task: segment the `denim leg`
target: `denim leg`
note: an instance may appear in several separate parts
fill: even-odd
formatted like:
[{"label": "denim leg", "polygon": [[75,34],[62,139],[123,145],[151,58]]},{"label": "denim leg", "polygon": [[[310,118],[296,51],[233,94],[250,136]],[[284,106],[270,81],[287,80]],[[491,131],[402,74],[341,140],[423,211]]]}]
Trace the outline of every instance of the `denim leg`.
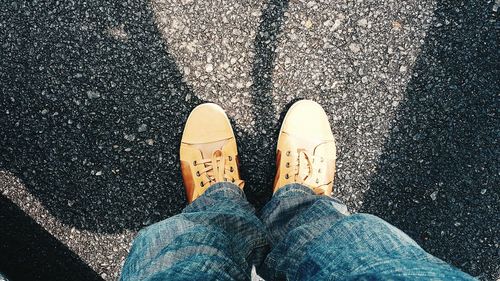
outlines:
[{"label": "denim leg", "polygon": [[248,203],[242,191],[236,186],[230,183],[218,183],[211,187],[200,197],[185,208],[182,213],[150,226],[140,231],[134,241],[132,247],[123,267],[120,280],[249,280],[252,264],[259,265],[268,249],[267,238],[265,234],[265,228],[261,221],[255,216],[253,207]]},{"label": "denim leg", "polygon": [[338,200],[324,196],[315,195],[309,188],[296,184],[291,184],[279,189],[262,211],[262,219],[268,228],[272,250],[265,260],[260,272],[266,280],[286,279],[291,280],[475,280],[470,276],[464,273],[427,253],[409,237],[395,227],[377,217],[366,214],[349,215],[345,206]]}]

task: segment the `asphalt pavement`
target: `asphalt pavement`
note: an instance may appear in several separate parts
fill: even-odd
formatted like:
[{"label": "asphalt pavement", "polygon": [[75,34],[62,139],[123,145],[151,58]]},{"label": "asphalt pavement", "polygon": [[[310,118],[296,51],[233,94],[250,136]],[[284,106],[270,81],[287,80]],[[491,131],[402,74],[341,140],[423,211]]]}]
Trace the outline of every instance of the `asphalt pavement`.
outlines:
[{"label": "asphalt pavement", "polygon": [[177,214],[186,204],[178,160],[178,149],[184,121],[192,108],[205,101],[220,104],[230,117],[239,143],[241,167],[249,200],[259,209],[269,199],[274,169],[275,146],[281,119],[292,102],[305,98],[320,102],[329,116],[338,146],[338,164],[335,193],[354,212],[366,212],[378,215],[406,232],[430,253],[483,280],[500,280],[500,199],[498,134],[499,84],[498,1],[414,0],[403,1],[339,0],[200,1],[192,0],[147,0],[25,1],[13,0],[1,4],[0,15],[0,171],[0,270],[15,280],[116,280],[134,235],[145,226]]}]

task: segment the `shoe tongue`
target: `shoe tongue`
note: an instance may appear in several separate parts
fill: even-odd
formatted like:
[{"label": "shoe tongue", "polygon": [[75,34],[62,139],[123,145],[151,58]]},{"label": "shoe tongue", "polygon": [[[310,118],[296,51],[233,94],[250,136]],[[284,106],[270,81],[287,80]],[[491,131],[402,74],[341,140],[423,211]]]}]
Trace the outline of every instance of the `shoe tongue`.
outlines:
[{"label": "shoe tongue", "polygon": [[[299,168],[299,176],[301,179],[305,179],[307,175],[308,176],[310,169],[313,169],[308,164],[307,158],[305,154],[303,153],[299,153],[299,163],[301,164]],[[312,157],[312,154],[309,156]],[[312,160],[311,158],[310,160]]]},{"label": "shoe tongue", "polygon": [[222,150],[227,141],[228,140],[223,140],[221,141],[214,142],[210,143],[198,144],[193,144],[194,147],[198,149],[201,153],[203,159],[208,159],[212,157],[215,150],[216,151],[221,155],[216,155],[218,156],[222,155]]},{"label": "shoe tongue", "polygon": [[[301,166],[300,165],[299,176],[301,179],[305,179],[305,184],[311,186],[317,186],[327,184],[323,176],[318,176],[318,170],[322,170],[323,173],[334,170],[331,159],[335,157],[335,141],[325,141],[327,142],[315,143],[314,146],[310,142],[311,148],[308,149],[308,156],[311,157],[310,162],[307,162],[305,155],[302,153],[299,154]],[[309,163],[313,166],[308,166],[308,163]],[[311,173],[309,174],[309,169],[311,169]],[[323,158],[323,161],[320,160]]]}]

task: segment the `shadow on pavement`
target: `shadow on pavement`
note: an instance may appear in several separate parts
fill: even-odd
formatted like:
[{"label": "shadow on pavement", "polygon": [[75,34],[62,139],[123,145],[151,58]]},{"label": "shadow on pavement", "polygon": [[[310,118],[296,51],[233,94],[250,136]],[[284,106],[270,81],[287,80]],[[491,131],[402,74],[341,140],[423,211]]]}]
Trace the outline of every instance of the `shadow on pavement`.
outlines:
[{"label": "shadow on pavement", "polygon": [[413,70],[413,77],[407,88],[407,99],[401,102],[398,116],[392,129],[391,136],[385,147],[379,169],[364,200],[363,212],[376,214],[405,231],[429,252],[476,276],[491,279],[498,278],[500,273],[499,265],[500,195],[498,176],[498,159],[497,138],[499,130],[497,117],[499,85],[498,58],[494,24],[491,20],[492,2],[488,5],[477,1],[451,1],[440,1],[435,12],[435,21],[429,31],[421,53]]},{"label": "shadow on pavement", "polygon": [[[143,1],[133,0],[124,5],[114,1],[91,1],[86,2],[14,1],[0,12],[0,23],[3,23],[1,53],[6,55],[1,62],[0,83],[2,111],[0,126],[3,131],[0,137],[0,167],[16,175],[49,212],[65,224],[98,233],[118,233],[126,229],[136,230],[180,212],[186,203],[178,162],[178,147],[184,122],[192,108],[200,102],[185,83],[156,28],[150,8]],[[252,71],[254,82],[253,97],[257,116],[273,115],[271,87],[276,44],[287,2],[273,0],[266,6],[255,42],[256,58]],[[268,128],[266,137],[255,138],[243,133],[240,141],[244,155],[252,155],[254,161],[242,168],[248,171],[251,200],[261,204],[265,196],[270,196],[270,185],[274,171],[267,169],[262,163],[272,162],[277,126],[270,119],[260,118],[257,127]],[[63,245],[54,246],[57,241],[48,234],[38,234],[42,229],[34,223],[23,224],[24,242],[37,244],[39,248],[48,247],[46,254],[53,255],[55,263]],[[36,266],[38,258],[36,250],[16,255],[12,252],[4,256],[17,264],[7,273],[16,278],[17,274],[35,274],[37,269],[22,262],[33,259]],[[64,275],[65,265],[51,264],[45,265]],[[17,237],[15,228],[0,233],[10,237]],[[15,210],[13,204],[9,202],[4,208]],[[269,146],[261,150],[251,151],[263,145]],[[86,271],[76,264],[76,271]],[[1,266],[8,265],[8,261],[2,261]],[[90,274],[87,280],[95,279]]]},{"label": "shadow on pavement", "polygon": [[[132,0],[123,5],[119,1],[13,1],[0,10],[1,39],[0,84],[2,110],[0,144],[0,167],[13,173],[23,181],[29,190],[51,213],[65,224],[99,233],[117,233],[127,229],[136,230],[180,212],[185,203],[177,152],[184,121],[192,108],[200,102],[185,83],[156,28],[150,8],[143,1]],[[495,119],[498,93],[495,40],[495,26],[489,19],[491,6],[472,1],[465,4],[441,0],[436,11],[436,19],[414,69],[414,76],[407,89],[407,100],[403,101],[378,172],[364,200],[364,211],[378,215],[399,227],[416,239],[425,249],[475,275],[487,272],[486,277],[498,276],[498,268],[491,268],[498,262],[499,192],[496,138],[499,129]],[[240,139],[243,168],[250,187],[247,191],[252,202],[262,205],[270,195],[274,169],[262,164],[274,162],[274,149],[280,123],[273,123],[272,76],[277,42],[288,1],[271,0],[263,11],[254,46],[256,54],[252,69],[254,114],[259,117],[255,128],[265,128],[257,137],[245,135]],[[74,257],[43,233],[44,241],[67,257]],[[2,208],[23,217],[11,202],[2,198]],[[95,277],[85,266],[70,258],[80,272],[89,272],[87,280]],[[40,227],[32,222],[26,224],[25,232],[39,233]],[[1,231],[1,236],[14,233]]]},{"label": "shadow on pavement", "polygon": [[272,88],[273,83],[272,78],[276,56],[276,49],[284,20],[284,15],[288,7],[289,1],[275,0],[270,0],[265,5],[262,12],[258,29],[254,41],[254,46],[255,56],[253,61],[251,74],[253,81],[251,90],[253,109],[256,120],[255,126],[258,136],[251,137],[247,134],[239,143],[243,175],[248,184],[245,189],[245,192],[249,201],[258,207],[262,207],[268,200],[272,194],[272,184],[275,172],[275,166],[270,164],[275,162],[276,143],[279,130],[279,124],[282,122],[274,122],[274,117],[276,110],[273,103]]},{"label": "shadow on pavement", "polygon": [[[6,27],[2,34],[2,53],[7,55],[1,62],[0,85],[3,109],[0,124],[4,131],[0,138],[0,167],[15,174],[50,212],[65,224],[95,232],[114,233],[127,229],[138,230],[144,226],[178,213],[186,204],[178,162],[178,145],[185,120],[192,108],[201,103],[185,83],[156,28],[152,12],[148,4],[138,0],[129,1],[126,6],[112,1],[93,1],[57,4],[44,1],[12,2],[0,15]],[[258,118],[255,127],[267,129],[256,137],[242,131],[238,140],[241,145],[240,152],[250,201],[260,206],[269,198],[274,171],[261,163],[273,163],[279,123],[272,122],[275,111],[272,102],[272,74],[276,53],[277,42],[288,1],[271,0],[264,8],[254,45],[256,54],[252,69],[253,84],[252,101]]]},{"label": "shadow on pavement", "polygon": [[[0,84],[2,111],[0,126],[3,131],[0,137],[0,168],[15,174],[48,211],[64,224],[98,233],[118,233],[126,229],[136,230],[180,212],[186,203],[178,162],[178,147],[184,122],[192,108],[201,103],[185,83],[156,28],[152,11],[144,1],[133,0],[124,5],[118,2],[92,0],[83,2],[13,1],[0,12],[1,53],[5,55],[0,63]],[[69,269],[84,273],[88,268],[75,260],[78,259],[33,221],[8,230],[1,230],[0,234],[29,244],[44,251],[7,252],[8,260],[1,260],[1,269],[14,263],[6,273],[14,278],[45,273],[37,268],[40,253],[44,253],[57,263],[59,256],[70,258],[66,263],[44,265],[57,276],[64,277]],[[271,93],[272,75],[278,37],[288,1],[272,1],[265,8],[255,40],[256,58],[252,71],[254,80],[253,99],[257,116],[274,115]],[[271,118],[260,118],[257,127],[268,129],[264,137],[255,138],[243,132],[241,139],[243,155],[251,155],[253,162],[245,160],[243,170],[248,171],[250,199],[260,205],[270,194],[274,170],[266,168],[262,163],[273,163],[274,141],[277,137],[278,125]],[[5,199],[6,215],[23,212]],[[90,273],[83,279],[90,280],[99,278]],[[17,238],[18,230],[22,230],[25,235]],[[14,217],[30,219],[25,214]]]},{"label": "shadow on pavement", "polygon": [[95,232],[114,233],[127,229],[136,230],[177,213],[184,207],[185,199],[178,161],[178,148],[183,124],[190,110],[200,102],[182,80],[182,76],[156,29],[151,11],[144,1],[134,0],[126,2],[93,0],[68,2],[38,1],[13,1],[0,12],[0,21],[5,23],[0,34],[2,38],[0,84],[2,111],[0,126],[3,130],[0,136],[0,167],[13,173],[23,181],[29,190],[51,213],[65,224]]},{"label": "shadow on pavement", "polygon": [[0,195],[0,220],[2,223],[2,229],[8,229],[8,231],[0,231],[0,273],[5,275],[10,281],[23,280],[102,280],[96,273],[70,250],[39,225],[13,203],[4,197]]}]

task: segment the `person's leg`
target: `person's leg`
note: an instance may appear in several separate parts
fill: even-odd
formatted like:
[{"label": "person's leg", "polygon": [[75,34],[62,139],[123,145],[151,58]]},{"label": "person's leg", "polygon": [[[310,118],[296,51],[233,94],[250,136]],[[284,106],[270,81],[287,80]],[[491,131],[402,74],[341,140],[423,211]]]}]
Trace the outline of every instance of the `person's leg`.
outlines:
[{"label": "person's leg", "polygon": [[349,215],[345,206],[338,200],[331,198],[335,168],[336,151],[334,138],[325,112],[318,104],[310,101],[299,101],[291,107],[284,120],[278,141],[277,162],[277,171],[274,187],[275,194],[262,211],[262,218],[268,229],[272,250],[266,258],[261,273],[270,280],[278,279],[299,280],[443,280],[466,280],[472,278],[429,254],[419,247],[412,239],[396,228],[377,217],[365,214]]},{"label": "person's leg", "polygon": [[255,215],[253,207],[247,202],[242,190],[244,183],[239,174],[236,140],[228,118],[220,106],[212,104],[203,104],[194,109],[187,120],[181,142],[180,155],[182,174],[188,200],[191,204],[180,214],[153,225],[141,231],[136,238],[122,271],[121,280],[249,280],[252,264],[259,266],[265,254],[268,245],[264,225]]},{"label": "person's leg", "polygon": [[247,201],[242,190],[233,184],[224,182],[213,185],[200,197],[184,209],[182,213],[141,230],[135,239],[122,271],[121,280],[249,280],[252,265],[261,262],[267,249],[267,242],[261,221],[255,216],[253,208]]},{"label": "person's leg", "polygon": [[262,217],[270,232],[272,250],[265,260],[261,273],[266,280],[278,280],[282,279],[293,280],[472,280],[475,279],[427,253],[409,237],[395,227],[377,217],[366,214],[349,215],[345,206],[337,200],[323,195],[317,195],[308,187],[298,184],[290,184],[279,189],[263,210]]}]

